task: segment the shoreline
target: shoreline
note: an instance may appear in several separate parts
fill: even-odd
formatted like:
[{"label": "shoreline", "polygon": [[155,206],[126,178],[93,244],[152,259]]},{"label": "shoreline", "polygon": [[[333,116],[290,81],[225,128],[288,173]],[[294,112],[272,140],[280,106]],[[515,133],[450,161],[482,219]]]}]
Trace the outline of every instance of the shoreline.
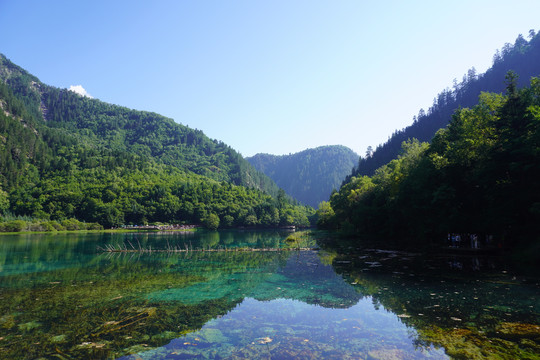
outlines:
[{"label": "shoreline", "polygon": [[[138,229],[104,229],[102,230],[65,230],[43,231],[31,231],[9,232],[0,232],[0,236],[5,235],[15,235],[38,234],[53,234],[76,233],[150,233],[156,233],[165,232],[164,230],[148,229],[150,230]],[[198,229],[175,229],[173,230],[166,230],[166,232],[194,232]]]}]

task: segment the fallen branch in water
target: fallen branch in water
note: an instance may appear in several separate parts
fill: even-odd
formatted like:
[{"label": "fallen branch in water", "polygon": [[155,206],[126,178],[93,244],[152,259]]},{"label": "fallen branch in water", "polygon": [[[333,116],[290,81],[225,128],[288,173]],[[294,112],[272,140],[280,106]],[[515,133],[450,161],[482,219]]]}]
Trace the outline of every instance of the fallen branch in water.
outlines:
[{"label": "fallen branch in water", "polygon": [[105,245],[105,247],[98,247],[99,251],[111,253],[151,253],[155,252],[168,253],[177,253],[200,252],[269,252],[292,251],[307,251],[318,250],[318,248],[305,247],[277,248],[235,248],[195,249],[186,247],[184,248],[176,247],[174,248],[169,246],[165,249],[152,249],[151,247],[145,248],[140,247],[136,249],[130,242],[131,248],[129,248],[125,245]]}]

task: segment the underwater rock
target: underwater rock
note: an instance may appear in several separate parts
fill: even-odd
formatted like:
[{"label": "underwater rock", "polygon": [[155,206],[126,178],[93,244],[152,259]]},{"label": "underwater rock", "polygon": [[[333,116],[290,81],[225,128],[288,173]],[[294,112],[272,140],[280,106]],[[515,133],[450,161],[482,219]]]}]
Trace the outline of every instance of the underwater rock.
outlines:
[{"label": "underwater rock", "polygon": [[397,315],[397,317],[402,318],[410,318],[411,316],[407,314],[399,314],[401,315]]},{"label": "underwater rock", "polygon": [[228,339],[222,333],[219,329],[208,328],[204,329],[203,329],[196,333],[197,337],[198,338],[199,338],[201,342],[214,343],[223,343],[227,342]]},{"label": "underwater rock", "polygon": [[414,356],[411,354],[402,350],[396,349],[379,349],[377,350],[373,350],[368,352],[369,359],[378,360],[405,360],[414,359]]},{"label": "underwater rock", "polygon": [[258,343],[261,344],[266,344],[272,342],[273,340],[267,336],[259,339],[258,338]]}]

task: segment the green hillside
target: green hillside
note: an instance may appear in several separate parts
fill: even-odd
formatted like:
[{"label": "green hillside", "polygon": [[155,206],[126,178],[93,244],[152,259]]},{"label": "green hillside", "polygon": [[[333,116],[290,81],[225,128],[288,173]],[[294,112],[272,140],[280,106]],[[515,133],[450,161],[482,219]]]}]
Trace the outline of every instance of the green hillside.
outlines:
[{"label": "green hillside", "polygon": [[337,145],[335,146],[324,146],[306,150],[290,155],[277,156],[266,154],[258,154],[247,159],[256,169],[266,174],[291,196],[303,203],[316,208],[320,202],[328,200],[333,189],[337,189],[359,160],[359,156],[350,149],[344,146]]},{"label": "green hillside", "polygon": [[26,110],[38,121],[43,119],[47,127],[66,131],[78,140],[95,147],[116,151],[126,152],[152,159],[157,162],[188,170],[217,180],[259,189],[273,196],[277,196],[278,188],[268,177],[252,168],[240,154],[222,142],[208,138],[203,132],[177,123],[170,119],[155,113],[134,110],[81,96],[65,89],[60,89],[45,85],[36,78],[0,55],[0,79],[6,83],[16,96],[24,102]]},{"label": "green hillside", "polygon": [[459,83],[456,79],[451,89],[447,88],[441,92],[434,98],[433,104],[428,110],[420,109],[418,116],[414,116],[410,126],[395,131],[386,143],[378,145],[375,150],[366,157],[361,158],[352,174],[349,178],[353,176],[373,175],[378,168],[398,157],[401,150],[401,143],[410,139],[415,138],[422,142],[430,141],[438,130],[447,126],[452,119],[452,115],[458,108],[471,107],[475,105],[481,92],[489,92],[500,93],[504,91],[505,83],[505,76],[509,70],[519,75],[518,82],[519,87],[527,86],[531,78],[540,76],[540,33],[536,34],[532,30],[527,41],[522,35],[518,36],[513,44],[508,43],[494,55],[492,65],[484,74],[478,74],[473,66]]},{"label": "green hillside", "polygon": [[0,57],[0,212],[6,219],[21,216],[37,219],[61,221],[70,218],[99,223],[107,227],[128,223],[155,222],[173,222],[202,223],[210,227],[300,225],[307,225],[307,216],[311,214],[311,209],[292,205],[271,179],[256,170],[237,152],[220,141],[209,139],[203,132],[179,124],[158,114],[132,110],[81,96],[73,92],[46,85],[4,57]]},{"label": "green hillside", "polygon": [[[415,140],[404,143],[402,153],[398,158],[379,168],[372,177],[364,176],[354,177],[330,198],[330,206],[320,212],[320,225],[340,229],[344,232],[409,247],[434,244],[440,246],[446,244],[448,234],[476,234],[482,246],[518,248],[538,245],[540,217],[540,191],[538,179],[540,175],[540,79],[533,78],[529,87],[518,89],[516,74],[511,72],[507,76],[506,95],[483,93],[476,106],[457,110],[447,128],[438,131],[429,145]],[[537,256],[538,252],[534,250],[529,255]]]}]

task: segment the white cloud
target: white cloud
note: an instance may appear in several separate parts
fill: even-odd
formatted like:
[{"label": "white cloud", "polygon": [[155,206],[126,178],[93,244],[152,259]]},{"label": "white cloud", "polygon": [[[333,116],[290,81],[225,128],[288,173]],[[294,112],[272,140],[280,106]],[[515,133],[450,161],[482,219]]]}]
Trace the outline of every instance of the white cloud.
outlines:
[{"label": "white cloud", "polygon": [[69,89],[69,90],[78,94],[89,98],[94,98],[81,86],[83,85],[71,85]]}]

